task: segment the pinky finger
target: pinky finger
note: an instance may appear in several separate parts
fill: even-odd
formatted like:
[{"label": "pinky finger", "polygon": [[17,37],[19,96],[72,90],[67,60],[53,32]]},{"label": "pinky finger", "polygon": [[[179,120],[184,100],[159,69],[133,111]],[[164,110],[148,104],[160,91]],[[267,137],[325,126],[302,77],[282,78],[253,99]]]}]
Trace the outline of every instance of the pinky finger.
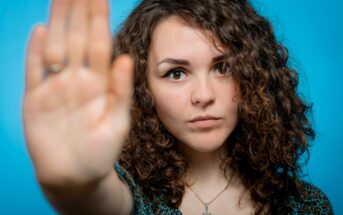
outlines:
[{"label": "pinky finger", "polygon": [[32,33],[27,52],[26,65],[26,91],[29,91],[36,87],[42,82],[44,77],[43,58],[43,45],[46,37],[47,31],[46,27],[42,25],[37,25],[34,29]]}]

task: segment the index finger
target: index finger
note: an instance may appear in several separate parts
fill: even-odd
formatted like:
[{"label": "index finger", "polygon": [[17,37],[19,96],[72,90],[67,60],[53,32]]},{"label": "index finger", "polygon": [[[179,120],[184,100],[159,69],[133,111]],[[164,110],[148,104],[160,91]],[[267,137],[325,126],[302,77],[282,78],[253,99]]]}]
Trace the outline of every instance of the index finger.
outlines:
[{"label": "index finger", "polygon": [[110,60],[110,55],[112,46],[111,45],[111,36],[109,26],[109,7],[108,0],[90,0],[91,10],[91,20],[90,41],[89,52],[88,54],[90,66],[94,71],[104,74],[104,73],[108,72],[109,68]]}]

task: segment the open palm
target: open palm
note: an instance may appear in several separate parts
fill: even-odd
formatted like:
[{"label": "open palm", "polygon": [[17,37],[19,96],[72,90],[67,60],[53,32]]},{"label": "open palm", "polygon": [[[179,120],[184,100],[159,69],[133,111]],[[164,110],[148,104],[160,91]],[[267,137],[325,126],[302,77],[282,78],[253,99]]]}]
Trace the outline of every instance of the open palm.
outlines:
[{"label": "open palm", "polygon": [[[108,10],[108,0],[53,0],[50,19],[48,26],[37,26],[33,31],[28,50],[26,73],[26,88],[23,111],[26,140],[30,154],[33,160],[37,176],[41,183],[60,185],[73,184],[78,185],[91,183],[104,177],[112,171],[114,162],[121,150],[129,129],[130,117],[129,113],[132,88],[132,59],[127,56],[119,56],[114,63],[110,62],[112,43],[109,29]],[[63,69],[57,73],[47,73],[49,65],[63,65]]]}]

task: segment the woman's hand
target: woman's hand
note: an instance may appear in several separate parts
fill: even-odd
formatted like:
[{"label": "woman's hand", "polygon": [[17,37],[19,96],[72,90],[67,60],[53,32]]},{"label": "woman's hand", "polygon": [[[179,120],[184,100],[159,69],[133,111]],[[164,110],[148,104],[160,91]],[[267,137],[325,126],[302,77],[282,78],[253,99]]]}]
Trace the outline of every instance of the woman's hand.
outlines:
[{"label": "woman's hand", "polygon": [[112,45],[108,15],[108,0],[53,0],[51,14],[48,26],[38,25],[32,33],[27,55],[26,80],[26,87],[23,110],[25,132],[27,145],[35,167],[37,178],[42,185],[53,186],[84,186],[102,179],[112,172],[114,163],[120,153],[129,130],[130,118],[130,107],[132,88],[133,64],[132,59],[127,56],[120,56],[112,64],[110,60]]}]

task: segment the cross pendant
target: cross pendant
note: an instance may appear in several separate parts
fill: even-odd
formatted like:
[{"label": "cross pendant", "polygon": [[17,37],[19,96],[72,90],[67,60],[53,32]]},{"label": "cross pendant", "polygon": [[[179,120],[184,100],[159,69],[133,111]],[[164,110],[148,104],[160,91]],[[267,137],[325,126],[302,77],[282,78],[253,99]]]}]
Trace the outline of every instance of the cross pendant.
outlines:
[{"label": "cross pendant", "polygon": [[208,203],[205,203],[205,209],[206,211],[202,214],[205,215],[212,215],[212,214],[208,212]]}]

